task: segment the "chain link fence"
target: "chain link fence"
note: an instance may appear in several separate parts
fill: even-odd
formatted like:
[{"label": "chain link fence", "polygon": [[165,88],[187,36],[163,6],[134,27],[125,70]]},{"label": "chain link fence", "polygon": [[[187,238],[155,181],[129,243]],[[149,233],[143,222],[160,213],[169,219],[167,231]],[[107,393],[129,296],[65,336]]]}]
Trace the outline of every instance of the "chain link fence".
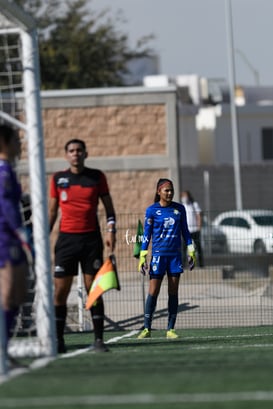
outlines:
[{"label": "chain link fence", "polygon": [[[273,325],[273,253],[254,254],[254,252],[248,253],[235,253],[229,252],[225,235],[217,233],[211,225],[205,223],[202,232],[202,245],[204,253],[204,267],[197,266],[193,271],[189,271],[186,263],[179,288],[179,304],[176,329],[191,328],[211,328],[245,326]],[[116,254],[121,291],[112,290],[104,294],[105,308],[105,330],[120,330],[139,329],[143,326],[144,307],[149,285],[149,277],[141,275],[138,271],[138,260],[133,257],[133,250],[136,239],[138,220],[143,220],[143,214],[119,214],[117,218],[118,224]],[[84,309],[86,296],[81,273],[74,280],[72,288],[68,301],[68,308],[67,331],[87,331],[92,330],[92,323],[90,313]],[[29,291],[26,302],[22,308],[15,330],[16,335],[32,334],[36,330],[33,326],[33,306],[35,302],[35,274],[33,270],[29,278]],[[166,328],[168,315],[168,300],[167,281],[166,276],[163,281],[153,322],[153,328],[162,329]],[[26,225],[29,226],[28,205],[24,203],[24,208]],[[101,226],[105,226],[105,216],[101,216]],[[104,255],[107,256],[107,248]]]},{"label": "chain link fence", "polygon": [[[210,225],[206,225],[202,234],[202,241],[205,265],[201,269],[197,266],[191,273],[185,265],[185,271],[181,278],[179,293],[179,305],[176,328],[207,328],[273,325],[273,253],[256,254],[252,253],[229,253],[224,234],[217,235]],[[133,249],[136,238],[136,232],[138,221],[143,219],[143,215],[121,214],[118,217],[118,226],[116,255],[121,287],[121,291],[112,290],[104,295],[106,319],[105,324],[105,329],[140,329],[143,324],[144,305],[149,283],[149,277],[143,277],[137,270],[138,261],[133,256]],[[93,329],[89,312],[84,311],[85,294],[80,277],[75,278],[73,289],[69,298],[69,310],[68,329],[75,331]],[[165,277],[162,285],[153,322],[153,328],[162,329],[167,327],[168,304],[167,281]],[[105,219],[100,225],[105,225]]]}]

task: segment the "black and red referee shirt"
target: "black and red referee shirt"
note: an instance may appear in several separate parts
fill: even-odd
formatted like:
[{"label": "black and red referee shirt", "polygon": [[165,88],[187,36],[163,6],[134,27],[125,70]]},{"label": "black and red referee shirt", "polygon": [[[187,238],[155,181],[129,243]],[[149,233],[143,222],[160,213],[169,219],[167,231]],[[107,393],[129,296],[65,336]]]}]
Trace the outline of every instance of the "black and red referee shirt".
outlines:
[{"label": "black and red referee shirt", "polygon": [[98,227],[97,220],[97,209],[99,198],[110,193],[105,175],[100,170],[88,168],[84,168],[82,172],[78,174],[72,173],[69,169],[64,171],[60,171],[54,174],[51,180],[50,189],[50,198],[57,198],[61,212],[60,231],[67,233],[82,233],[96,231]]}]

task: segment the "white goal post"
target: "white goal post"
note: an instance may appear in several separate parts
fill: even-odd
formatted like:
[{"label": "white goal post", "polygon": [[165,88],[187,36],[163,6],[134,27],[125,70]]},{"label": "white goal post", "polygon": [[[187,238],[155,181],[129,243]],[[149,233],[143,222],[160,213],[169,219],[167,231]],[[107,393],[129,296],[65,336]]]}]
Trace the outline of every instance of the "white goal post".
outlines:
[{"label": "white goal post", "polygon": [[[25,122],[0,109],[0,118],[26,132],[27,147],[28,151],[29,181],[32,209],[33,232],[35,247],[36,297],[36,314],[38,343],[40,350],[34,355],[52,356],[56,355],[55,336],[55,327],[53,303],[50,255],[49,232],[47,205],[47,196],[42,124],[40,98],[39,54],[36,28],[34,19],[23,11],[14,1],[6,0],[0,0],[0,35],[7,33],[19,33],[21,41],[22,57],[23,85],[24,113]],[[4,371],[4,364],[0,362],[0,373]],[[0,354],[0,360],[2,360],[3,354]]]}]

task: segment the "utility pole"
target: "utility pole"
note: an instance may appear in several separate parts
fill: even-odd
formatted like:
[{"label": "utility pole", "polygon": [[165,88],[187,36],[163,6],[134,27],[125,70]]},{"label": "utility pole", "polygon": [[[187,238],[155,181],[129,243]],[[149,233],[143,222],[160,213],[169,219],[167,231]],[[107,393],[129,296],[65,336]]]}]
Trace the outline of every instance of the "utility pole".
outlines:
[{"label": "utility pole", "polygon": [[232,139],[233,161],[234,172],[235,190],[236,209],[241,211],[242,207],[242,197],[241,184],[240,161],[239,152],[238,129],[238,123],[237,112],[235,102],[235,75],[234,52],[233,38],[232,19],[232,15],[231,0],[225,0],[226,12],[226,19],[227,41],[227,50],[229,73],[229,81],[230,101],[231,123]]}]

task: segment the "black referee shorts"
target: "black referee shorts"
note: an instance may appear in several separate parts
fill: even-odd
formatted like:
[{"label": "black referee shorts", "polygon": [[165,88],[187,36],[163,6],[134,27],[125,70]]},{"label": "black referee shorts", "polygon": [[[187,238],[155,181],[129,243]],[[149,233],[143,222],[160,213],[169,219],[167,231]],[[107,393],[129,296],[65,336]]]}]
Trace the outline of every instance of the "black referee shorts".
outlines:
[{"label": "black referee shorts", "polygon": [[78,274],[78,267],[80,263],[81,269],[84,274],[95,275],[102,264],[103,260],[103,244],[100,232],[78,233],[66,233],[60,232],[55,247],[55,261],[54,276],[59,278],[69,276],[73,276]]}]

